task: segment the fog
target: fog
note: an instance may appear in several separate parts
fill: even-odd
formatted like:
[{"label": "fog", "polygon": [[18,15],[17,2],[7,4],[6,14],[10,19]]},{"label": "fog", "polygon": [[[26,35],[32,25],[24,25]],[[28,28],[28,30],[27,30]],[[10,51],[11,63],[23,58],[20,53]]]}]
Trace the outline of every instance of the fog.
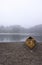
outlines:
[{"label": "fog", "polygon": [[0,25],[8,26],[13,25],[20,25],[27,28],[28,26],[28,28],[39,24],[42,24],[42,0],[0,0]]}]

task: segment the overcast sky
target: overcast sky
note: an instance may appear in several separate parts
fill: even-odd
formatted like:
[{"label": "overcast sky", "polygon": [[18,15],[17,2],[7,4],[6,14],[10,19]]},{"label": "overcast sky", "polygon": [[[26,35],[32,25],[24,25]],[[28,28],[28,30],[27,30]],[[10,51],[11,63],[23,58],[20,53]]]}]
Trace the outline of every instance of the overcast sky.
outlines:
[{"label": "overcast sky", "polygon": [[24,27],[31,27],[35,25],[42,24],[42,0],[0,0],[0,25],[6,25],[4,26],[15,25],[20,25]]}]

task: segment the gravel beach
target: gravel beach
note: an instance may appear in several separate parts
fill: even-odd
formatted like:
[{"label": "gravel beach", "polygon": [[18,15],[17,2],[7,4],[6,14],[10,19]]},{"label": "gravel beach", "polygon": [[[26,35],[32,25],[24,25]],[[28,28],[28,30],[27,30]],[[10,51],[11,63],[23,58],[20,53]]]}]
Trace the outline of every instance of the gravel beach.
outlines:
[{"label": "gravel beach", "polygon": [[0,43],[0,65],[42,65],[42,43],[37,43],[37,46],[32,50],[31,50],[23,44],[25,43],[23,42],[11,42],[7,43],[9,42],[2,43],[4,42]]}]

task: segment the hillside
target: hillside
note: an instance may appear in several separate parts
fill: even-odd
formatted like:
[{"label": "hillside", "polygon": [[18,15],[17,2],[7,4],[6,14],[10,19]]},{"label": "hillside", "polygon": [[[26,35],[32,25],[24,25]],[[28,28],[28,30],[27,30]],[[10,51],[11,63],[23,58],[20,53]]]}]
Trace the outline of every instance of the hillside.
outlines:
[{"label": "hillside", "polygon": [[29,32],[42,32],[42,25],[37,25],[28,29]]},{"label": "hillside", "polygon": [[40,33],[38,34],[42,35],[42,24],[38,25],[37,25],[33,27],[29,28],[25,28],[19,25],[15,25],[7,27],[1,26],[0,27],[0,33]]},{"label": "hillside", "polygon": [[37,25],[28,29],[28,33],[39,33],[37,34],[42,35],[42,24],[38,25]]}]

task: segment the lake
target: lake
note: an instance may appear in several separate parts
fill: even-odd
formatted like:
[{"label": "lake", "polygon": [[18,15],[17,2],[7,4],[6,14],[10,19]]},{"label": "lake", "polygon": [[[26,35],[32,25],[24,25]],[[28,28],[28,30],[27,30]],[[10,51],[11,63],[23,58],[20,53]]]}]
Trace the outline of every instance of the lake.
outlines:
[{"label": "lake", "polygon": [[[0,42],[21,42],[26,40],[28,36],[29,37],[31,35],[0,35]],[[39,42],[42,42],[42,36],[31,36],[34,38]]]}]

